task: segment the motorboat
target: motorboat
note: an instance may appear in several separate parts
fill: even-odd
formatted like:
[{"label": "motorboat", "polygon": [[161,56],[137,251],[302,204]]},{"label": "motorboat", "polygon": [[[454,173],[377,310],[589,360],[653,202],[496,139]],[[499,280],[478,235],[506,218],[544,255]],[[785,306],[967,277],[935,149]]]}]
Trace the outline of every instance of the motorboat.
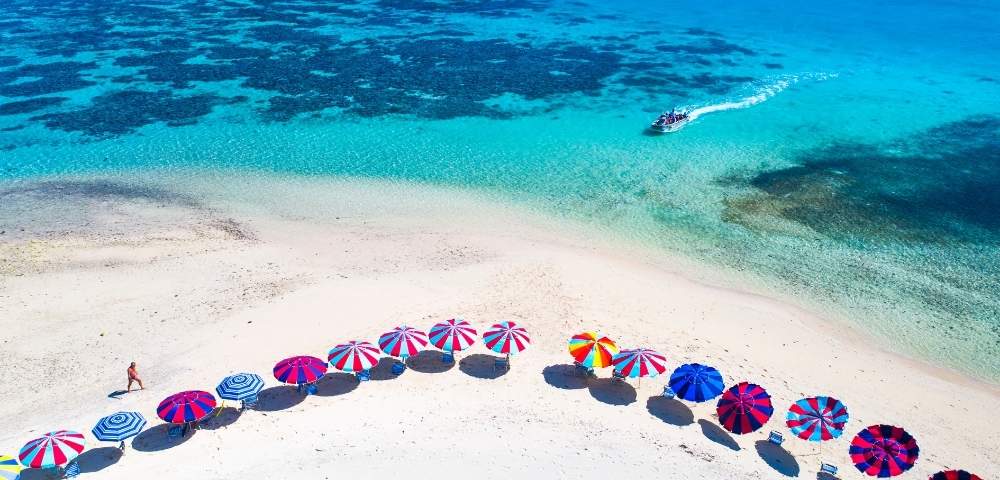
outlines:
[{"label": "motorboat", "polygon": [[660,115],[650,126],[651,129],[657,132],[664,133],[676,132],[682,128],[692,120],[690,116],[687,112],[677,113],[672,111]]}]

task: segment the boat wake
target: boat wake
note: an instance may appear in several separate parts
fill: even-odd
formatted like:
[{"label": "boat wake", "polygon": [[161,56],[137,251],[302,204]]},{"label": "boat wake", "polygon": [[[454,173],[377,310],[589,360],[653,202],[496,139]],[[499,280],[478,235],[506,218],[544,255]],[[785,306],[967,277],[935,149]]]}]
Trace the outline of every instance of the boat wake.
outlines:
[{"label": "boat wake", "polygon": [[735,101],[729,101],[721,103],[698,107],[691,108],[688,114],[692,121],[703,115],[723,111],[747,108],[764,102],[801,80],[823,80],[834,77],[837,75],[821,74],[810,74],[806,75],[789,75],[764,84],[757,84],[755,90],[755,94]]}]

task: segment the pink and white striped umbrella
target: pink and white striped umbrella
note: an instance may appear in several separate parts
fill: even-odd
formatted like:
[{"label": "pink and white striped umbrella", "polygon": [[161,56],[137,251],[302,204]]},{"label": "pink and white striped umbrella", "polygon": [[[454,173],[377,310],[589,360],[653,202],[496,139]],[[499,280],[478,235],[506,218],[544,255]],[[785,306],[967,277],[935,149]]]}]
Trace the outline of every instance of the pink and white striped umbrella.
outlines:
[{"label": "pink and white striped umbrella", "polygon": [[366,341],[352,341],[337,346],[329,351],[328,358],[330,365],[342,371],[354,373],[370,369],[379,363],[380,352],[376,346]]},{"label": "pink and white striped umbrella", "polygon": [[530,339],[526,330],[515,323],[511,321],[505,321],[493,325],[483,334],[483,338],[486,345],[492,351],[503,354],[514,355],[526,349],[530,343]]},{"label": "pink and white striped umbrella", "polygon": [[396,328],[380,336],[378,343],[383,352],[393,357],[404,358],[415,355],[428,343],[427,335],[421,331],[404,325]]},{"label": "pink and white striped umbrella", "polygon": [[429,339],[431,344],[440,349],[447,352],[455,352],[463,350],[469,347],[474,343],[478,333],[469,323],[462,319],[458,318],[446,320],[434,325],[429,332]]},{"label": "pink and white striped umbrella", "polygon": [[84,450],[85,440],[83,435],[72,431],[62,430],[44,434],[42,437],[32,440],[23,446],[19,454],[19,459],[22,465],[31,468],[44,468],[65,465],[75,458]]},{"label": "pink and white striped umbrella", "polygon": [[663,355],[651,349],[639,348],[640,349],[624,350],[613,356],[611,361],[615,371],[625,377],[631,378],[654,377],[666,371],[666,357]]}]

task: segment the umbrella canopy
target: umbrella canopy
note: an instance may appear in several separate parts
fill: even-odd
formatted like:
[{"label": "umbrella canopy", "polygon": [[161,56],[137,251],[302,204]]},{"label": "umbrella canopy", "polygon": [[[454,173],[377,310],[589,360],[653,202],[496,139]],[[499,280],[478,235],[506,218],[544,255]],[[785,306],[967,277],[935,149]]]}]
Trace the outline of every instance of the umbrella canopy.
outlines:
[{"label": "umbrella canopy", "polygon": [[262,389],[264,385],[263,379],[258,375],[250,373],[239,373],[224,378],[217,387],[216,391],[220,398],[227,400],[242,400],[256,396]]},{"label": "umbrella canopy", "polygon": [[77,432],[62,430],[47,433],[41,437],[30,441],[21,448],[19,455],[20,464],[30,468],[44,468],[65,465],[79,455],[84,449],[85,441],[83,435]]},{"label": "umbrella canopy", "polygon": [[738,434],[746,434],[760,429],[770,418],[774,411],[770,395],[760,386],[746,382],[741,382],[728,389],[719,400],[717,408],[720,424],[728,431]]},{"label": "umbrella canopy", "polygon": [[789,408],[786,419],[786,424],[791,431],[800,438],[811,441],[824,441],[840,437],[842,434],[849,417],[846,407],[837,399],[825,396],[817,396],[802,399],[797,401]]},{"label": "umbrella canopy", "polygon": [[0,479],[5,480],[14,480],[18,478],[23,467],[18,462],[16,458],[4,455],[0,455]]},{"label": "umbrella canopy", "polygon": [[651,349],[639,348],[641,349],[625,350],[620,352],[612,357],[612,362],[615,371],[624,376],[629,378],[646,377],[654,377],[665,372],[666,368],[665,364],[666,360],[665,356]]},{"label": "umbrella canopy", "polygon": [[157,408],[157,415],[165,421],[177,424],[198,421],[208,416],[216,408],[216,399],[208,392],[195,390],[177,393],[168,397],[161,402]]},{"label": "umbrella canopy", "polygon": [[895,476],[904,473],[913,466],[919,455],[919,448],[915,439],[902,428],[888,425],[873,425],[859,432],[852,441],[849,451],[852,461],[859,470],[867,475],[882,478]]},{"label": "umbrella canopy", "polygon": [[722,393],[724,386],[722,375],[716,368],[694,363],[680,366],[670,376],[669,385],[679,398],[690,401],[701,402],[713,399]]},{"label": "umbrella canopy", "polygon": [[490,350],[498,353],[512,355],[516,354],[527,348],[530,343],[530,339],[526,330],[515,323],[511,321],[505,321],[492,325],[483,335],[484,343]]},{"label": "umbrella canopy", "polygon": [[950,470],[946,471],[943,471],[936,473],[929,478],[929,480],[982,480],[982,478],[977,475],[968,472],[964,470]]},{"label": "umbrella canopy", "polygon": [[281,382],[294,385],[315,382],[327,372],[327,363],[318,358],[310,356],[297,356],[285,359],[277,363],[273,370],[274,377]]},{"label": "umbrella canopy", "polygon": [[620,351],[615,342],[605,336],[601,336],[596,333],[591,331],[587,331],[573,336],[569,341],[568,348],[570,354],[576,362],[585,367],[592,368],[603,368],[611,365],[613,356]]},{"label": "umbrella canopy", "polygon": [[104,441],[121,441],[139,434],[147,422],[142,415],[136,412],[118,412],[100,419],[92,430],[93,435],[99,440]]},{"label": "umbrella canopy", "polygon": [[454,352],[463,350],[473,345],[478,333],[469,323],[462,319],[449,319],[434,325],[429,332],[429,339],[431,344],[440,349],[447,352]]},{"label": "umbrella canopy", "polygon": [[330,350],[328,356],[329,364],[340,370],[347,372],[360,372],[371,368],[378,364],[380,355],[379,349],[369,342],[361,341],[353,341],[339,345]]},{"label": "umbrella canopy", "polygon": [[421,331],[404,325],[396,328],[380,336],[378,343],[382,351],[391,356],[395,357],[404,358],[415,355],[428,343],[427,335]]}]

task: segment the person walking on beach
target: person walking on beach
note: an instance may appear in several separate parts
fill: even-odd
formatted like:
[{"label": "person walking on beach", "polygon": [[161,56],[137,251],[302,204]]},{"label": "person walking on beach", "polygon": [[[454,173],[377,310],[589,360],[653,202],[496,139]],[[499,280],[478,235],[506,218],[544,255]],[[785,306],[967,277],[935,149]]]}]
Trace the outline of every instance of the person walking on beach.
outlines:
[{"label": "person walking on beach", "polygon": [[133,383],[138,383],[140,390],[144,388],[143,383],[137,372],[136,367],[136,363],[133,361],[127,371],[128,373],[128,379],[127,392],[130,392],[132,387]]}]

